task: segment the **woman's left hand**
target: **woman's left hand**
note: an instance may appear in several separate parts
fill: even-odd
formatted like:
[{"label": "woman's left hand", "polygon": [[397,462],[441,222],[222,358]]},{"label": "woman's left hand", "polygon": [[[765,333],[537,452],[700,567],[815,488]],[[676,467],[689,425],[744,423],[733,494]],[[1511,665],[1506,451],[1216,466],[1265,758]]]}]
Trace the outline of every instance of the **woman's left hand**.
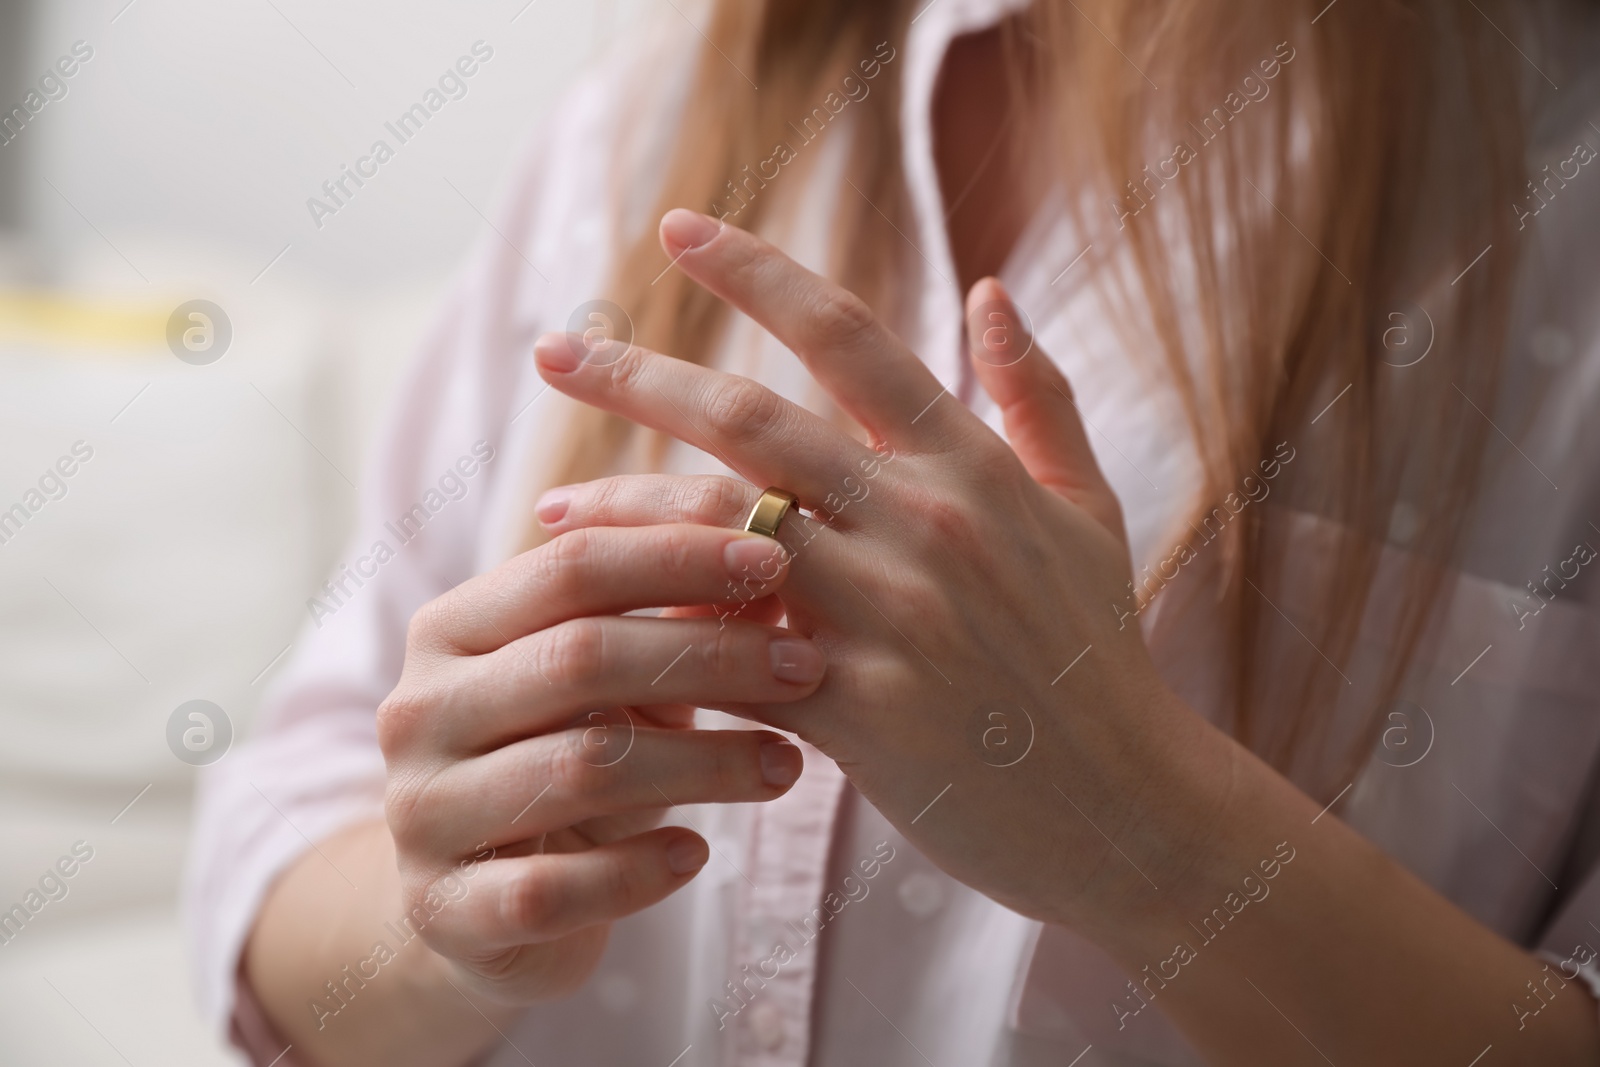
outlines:
[{"label": "woman's left hand", "polygon": [[[682,522],[739,527],[764,485],[786,487],[813,516],[790,510],[779,536],[795,557],[780,598],[792,628],[813,638],[828,654],[828,676],[815,696],[795,703],[725,708],[798,735],[834,760],[868,800],[949,874],[1030,917],[1086,928],[1124,922],[1156,908],[1162,882],[1178,878],[1197,861],[1223,799],[1235,746],[1181,704],[1161,683],[1127,608],[1132,570],[1119,505],[1093,457],[1067,383],[1047,355],[1035,350],[1011,301],[995,280],[981,281],[968,294],[969,344],[977,377],[1002,412],[1010,445],[964,407],[858,298],[811,273],[753,235],[685,210],[662,221],[663,244],[680,268],[784,342],[875,443],[871,448],[754,382],[632,346],[613,362],[590,360],[576,337],[548,334],[535,346],[539,372],[560,391],[711,452],[749,480],[634,475],[553,490],[538,505],[539,518],[553,530]],[[760,600],[760,575],[751,575],[747,600]]]}]

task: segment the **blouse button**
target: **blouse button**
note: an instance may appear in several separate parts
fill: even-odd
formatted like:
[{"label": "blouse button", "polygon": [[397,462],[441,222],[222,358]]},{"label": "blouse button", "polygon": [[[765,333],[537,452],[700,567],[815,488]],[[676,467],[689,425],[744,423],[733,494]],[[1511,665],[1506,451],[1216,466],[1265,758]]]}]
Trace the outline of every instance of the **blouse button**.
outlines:
[{"label": "blouse button", "polygon": [[1562,366],[1571,358],[1575,347],[1572,335],[1565,330],[1549,324],[1536,328],[1529,340],[1529,346],[1536,361],[1545,366]]},{"label": "blouse button", "polygon": [[773,1052],[782,1046],[786,1037],[784,1020],[780,1009],[770,1002],[761,1001],[751,1006],[748,1018],[750,1027],[757,1044],[766,1051]]},{"label": "blouse button", "polygon": [[917,871],[911,873],[900,882],[897,888],[897,894],[902,905],[906,911],[919,918],[928,918],[940,909],[943,903],[944,889],[938,880],[924,872]]}]

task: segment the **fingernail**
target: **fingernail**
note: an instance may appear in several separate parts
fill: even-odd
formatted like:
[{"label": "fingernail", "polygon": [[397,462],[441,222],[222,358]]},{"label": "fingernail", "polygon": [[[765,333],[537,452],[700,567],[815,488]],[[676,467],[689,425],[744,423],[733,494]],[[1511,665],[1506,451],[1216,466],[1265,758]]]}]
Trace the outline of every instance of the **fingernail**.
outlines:
[{"label": "fingernail", "polygon": [[732,540],[725,548],[725,567],[734,578],[746,578],[752,575],[766,580],[775,577],[781,561],[782,548],[776,541],[761,535],[753,535]]},{"label": "fingernail", "polygon": [[575,369],[582,360],[570,336],[558,333],[544,334],[535,342],[534,351],[536,359],[543,368],[559,373],[568,373]]},{"label": "fingernail", "polygon": [[535,514],[539,521],[548,526],[559,522],[567,513],[573,494],[571,490],[566,488],[554,488],[542,495],[535,507]]},{"label": "fingernail", "polygon": [[818,681],[825,671],[826,663],[820,650],[810,641],[794,638],[780,638],[772,641],[769,646],[772,673],[778,680],[798,684],[808,684]]},{"label": "fingernail", "polygon": [[676,875],[689,874],[701,868],[708,858],[708,849],[704,840],[697,836],[686,835],[680,837],[666,848],[666,856],[669,868]]},{"label": "fingernail", "polygon": [[661,225],[661,232],[668,245],[674,249],[674,254],[700,247],[707,243],[719,233],[722,226],[720,222],[705,215],[685,209],[673,209],[664,216]]},{"label": "fingernail", "polygon": [[760,746],[760,758],[763,780],[773,788],[785,788],[793,784],[800,776],[803,766],[803,758],[795,745],[779,740],[765,741]]}]

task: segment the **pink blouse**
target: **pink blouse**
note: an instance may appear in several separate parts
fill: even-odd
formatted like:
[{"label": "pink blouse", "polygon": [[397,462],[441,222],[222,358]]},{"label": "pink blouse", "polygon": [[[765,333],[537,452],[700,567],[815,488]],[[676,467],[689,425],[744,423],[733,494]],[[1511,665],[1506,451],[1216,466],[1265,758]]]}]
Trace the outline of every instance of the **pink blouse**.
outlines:
[{"label": "pink blouse", "polygon": [[[573,90],[518,168],[495,226],[437,322],[396,401],[364,485],[358,528],[248,741],[204,774],[186,895],[204,1012],[263,1065],[284,1051],[238,974],[240,951],[271,881],[315,842],[355,822],[381,818],[384,775],[373,712],[399,677],[407,622],[418,606],[512,553],[572,402],[545,389],[532,367],[531,342],[600,292],[611,262],[614,174],[652,174],[681,107],[695,34],[686,23],[669,47],[612,61]],[[790,793],[771,804],[691,807],[680,816],[713,843],[709,865],[680,893],[617,926],[596,975],[568,1001],[531,1007],[483,1062],[674,1067],[835,1065],[1194,1065],[1200,1060],[1157,1011],[1132,1012],[1123,975],[1092,943],[1017,915],[941,873],[856,794],[833,764],[804,745],[805,773]],[[1586,165],[1527,224],[1536,230],[1508,360],[1509,395],[1537,406],[1502,417],[1483,509],[1447,608],[1445,628],[1370,761],[1327,817],[1344,819],[1484,924],[1555,959],[1592,958],[1600,933],[1600,634],[1592,560],[1600,543],[1600,227],[1600,165]],[[1092,280],[1117,250],[1087,249],[1054,201],[1036,216],[1001,275],[1074,386],[1100,462],[1125,507],[1136,565],[1170,557],[1198,464],[1169,394],[1120,352]],[[932,0],[915,20],[908,41],[875,56],[903,80],[904,162],[922,271],[907,339],[954,394],[998,429],[998,415],[963,365],[961,308],[932,148],[931,96],[949,42],[1021,6],[1019,0]],[[1209,648],[1211,562],[1203,551],[1138,618],[1167,681],[1202,714],[1223,721]],[[1587,43],[1561,71],[1560,105],[1539,119],[1529,172],[1600,146],[1600,49]],[[720,364],[811,405],[818,394],[795,358],[740,318],[723,347]],[[825,130],[797,150],[816,154],[799,218],[826,219],[834,195],[857,195],[837,178],[847,138]],[[1282,662],[1314,655],[1300,636],[1311,607],[1291,591],[1276,601]],[[776,236],[790,254],[819,270],[825,257],[812,224]],[[713,458],[679,445],[666,460],[673,472],[723,471]],[[1376,649],[1362,646],[1347,669],[1353,694],[1371,685]],[[1388,567],[1402,560],[1415,522],[1402,505],[1390,535]],[[1306,560],[1328,534],[1317,518],[1297,517]],[[1320,438],[1313,424],[1287,450],[1315,451]],[[667,117],[633,126],[643,98]],[[637,69],[656,79],[645,98],[627,75]],[[1553,598],[1527,593],[1554,572]],[[833,121],[863,105],[858,85]],[[618,157],[623,139],[644,157]]]}]

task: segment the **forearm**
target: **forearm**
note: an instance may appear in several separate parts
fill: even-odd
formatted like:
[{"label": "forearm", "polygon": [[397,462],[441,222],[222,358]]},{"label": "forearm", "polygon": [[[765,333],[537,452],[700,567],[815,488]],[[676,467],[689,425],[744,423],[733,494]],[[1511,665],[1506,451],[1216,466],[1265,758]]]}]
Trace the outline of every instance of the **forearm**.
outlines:
[{"label": "forearm", "polygon": [[[1587,989],[1468,916],[1232,741],[1217,735],[1207,759],[1187,753],[1189,766],[1210,767],[1209,798],[1213,833],[1146,915],[1114,926],[1106,946],[1135,980],[1113,1012],[1125,1028],[1143,1025],[1142,1014],[1159,1007],[1214,1064],[1470,1064],[1491,1045],[1494,1064],[1600,1063],[1600,1013]],[[1207,800],[1193,796],[1170,810],[1206,811]],[[1226,768],[1227,786],[1216,785],[1218,768]]]},{"label": "forearm", "polygon": [[[359,826],[321,842],[287,871],[269,892],[247,946],[244,968],[248,981],[271,1021],[301,1061],[324,1067],[381,1062],[396,1067],[464,1064],[498,1037],[494,1026],[503,1027],[518,1013],[477,1000],[476,1007],[448,983],[450,966],[405,926],[392,838],[383,823]],[[379,942],[393,953],[385,963],[374,957]]]}]

